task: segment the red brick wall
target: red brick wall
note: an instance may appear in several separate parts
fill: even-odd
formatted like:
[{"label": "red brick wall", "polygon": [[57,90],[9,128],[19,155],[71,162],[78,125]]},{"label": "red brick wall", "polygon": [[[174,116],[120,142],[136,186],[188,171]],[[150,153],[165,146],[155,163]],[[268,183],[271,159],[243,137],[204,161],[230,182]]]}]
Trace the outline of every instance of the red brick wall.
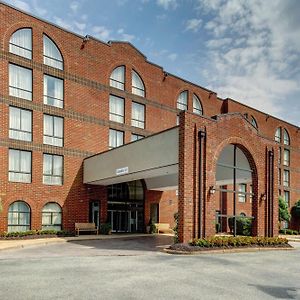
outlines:
[{"label": "red brick wall", "polygon": [[[65,229],[73,229],[75,221],[83,221],[88,219],[88,199],[102,198],[102,220],[106,220],[106,195],[105,188],[87,187],[82,184],[82,160],[88,156],[108,149],[108,127],[125,131],[125,142],[130,142],[132,132],[146,136],[176,125],[176,102],[178,95],[185,90],[189,92],[188,111],[192,113],[192,98],[193,92],[200,98],[206,119],[202,119],[215,130],[215,121],[209,121],[209,117],[222,113],[237,111],[243,112],[250,109],[236,102],[219,100],[215,93],[169,74],[166,76],[162,68],[150,62],[136,49],[131,44],[119,42],[107,44],[91,38],[82,49],[83,37],[71,33],[0,3],[0,162],[0,195],[4,209],[0,216],[0,232],[7,230],[7,207],[15,200],[22,199],[30,205],[32,210],[32,228],[39,228],[41,220],[40,210],[47,201],[55,201],[63,207],[64,225]],[[272,139],[277,125],[287,127],[291,136],[291,171],[291,194],[292,202],[300,198],[299,189],[299,169],[296,164],[299,159],[299,134],[296,128],[273,118],[266,119],[265,115],[251,110],[258,122],[260,133]],[[32,184],[12,183],[8,182],[8,147],[33,151]],[[8,111],[9,105],[33,110],[33,142],[22,142],[8,139]],[[28,101],[8,96],[8,63],[13,63],[33,70],[33,101]],[[42,185],[42,153],[52,153],[64,156],[64,185],[59,187]],[[9,38],[14,31],[23,27],[31,27],[33,32],[33,57],[31,61],[8,52]],[[59,148],[43,144],[43,113],[64,117],[64,148]],[[56,76],[64,80],[64,109],[43,105],[43,73]],[[64,59],[64,71],[59,70],[43,65],[43,33],[47,34],[59,47]],[[125,125],[109,121],[108,111],[109,105],[109,94],[125,97]],[[146,129],[139,129],[131,126],[131,100],[146,104]],[[162,221],[173,223],[173,212],[177,211],[176,196],[173,204],[168,207],[169,193],[164,193],[153,198],[160,202]],[[109,78],[113,69],[120,65],[126,65],[126,75],[125,92],[109,87]],[[133,68],[142,77],[146,90],[146,97],[144,98],[131,94],[131,72]],[[186,157],[196,154],[189,144],[189,138],[195,138],[191,132],[187,130],[185,150],[179,154]],[[196,179],[191,176],[191,181],[195,186],[191,191],[190,199],[195,198]],[[230,130],[237,125],[233,122]],[[194,126],[194,122],[185,126]],[[192,228],[193,224],[185,223]],[[188,222],[190,216],[185,216]],[[147,199],[145,217],[147,212]]]},{"label": "red brick wall", "polygon": [[[198,236],[198,183],[199,177],[198,158],[199,160],[197,135],[199,130],[206,131],[206,142],[203,146],[203,180],[201,185],[203,193],[203,212],[202,210],[203,223],[202,228],[204,236],[210,236],[215,234],[215,213],[219,206],[219,200],[218,193],[210,194],[210,188],[215,186],[215,176],[216,164],[220,154],[226,145],[231,144],[236,144],[245,154],[253,171],[253,186],[252,215],[255,217],[253,234],[258,235],[267,235],[266,212],[267,201],[260,196],[267,193],[266,159],[265,156],[266,150],[275,150],[275,162],[277,158],[277,144],[259,136],[258,132],[239,114],[226,115],[220,116],[215,120],[210,120],[187,113],[180,114],[180,131],[179,142],[182,150],[179,156],[179,215],[179,236],[181,241],[188,241],[193,238]],[[273,216],[273,231],[271,234],[277,235],[278,231],[278,211],[274,209]],[[278,207],[277,194],[277,175],[275,170],[274,195],[274,207]],[[237,207],[239,210],[240,204]]]}]

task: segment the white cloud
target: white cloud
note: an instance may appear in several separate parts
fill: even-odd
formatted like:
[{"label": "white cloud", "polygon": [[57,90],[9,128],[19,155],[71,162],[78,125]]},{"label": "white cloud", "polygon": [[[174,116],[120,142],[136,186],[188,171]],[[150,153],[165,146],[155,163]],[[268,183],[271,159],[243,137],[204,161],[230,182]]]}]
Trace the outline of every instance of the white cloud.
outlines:
[{"label": "white cloud", "polygon": [[191,19],[187,21],[186,24],[185,30],[190,31],[188,30],[195,32],[196,32],[200,29],[202,22],[202,20],[200,19]]},{"label": "white cloud", "polygon": [[72,30],[73,26],[73,24],[72,23],[62,19],[62,18],[55,16],[53,17],[54,23],[55,23],[59,26],[63,28],[68,30]]},{"label": "white cloud", "polygon": [[199,6],[198,12],[206,14],[210,17],[208,22],[203,26],[209,38],[206,42],[207,51],[207,68],[211,71],[203,74],[211,84],[209,88],[216,90],[221,97],[229,97],[283,118],[287,118],[286,113],[287,104],[300,112],[300,103],[288,96],[300,93],[300,65],[299,61],[300,53],[300,20],[298,16],[300,9],[300,2],[296,0],[282,1],[277,0],[269,1],[262,1],[258,0],[248,1],[230,0],[226,1],[218,0],[198,0]]},{"label": "white cloud", "polygon": [[85,30],[86,28],[86,24],[84,23],[82,23],[74,21],[75,26],[81,31]]},{"label": "white cloud", "polygon": [[92,30],[94,33],[95,37],[96,37],[104,41],[110,40],[111,38],[111,30],[108,29],[104,26],[94,26],[92,29]]},{"label": "white cloud", "polygon": [[166,10],[171,9],[176,9],[178,5],[177,0],[157,0],[157,5],[162,7]]},{"label": "white cloud", "polygon": [[169,60],[174,61],[177,59],[178,55],[176,53],[172,53],[167,56]]},{"label": "white cloud", "polygon": [[70,8],[73,13],[77,13],[79,7],[79,3],[75,1],[73,2],[72,3],[71,1]]},{"label": "white cloud", "polygon": [[29,4],[23,1],[19,0],[10,0],[9,4],[27,12],[31,12],[32,10]]}]

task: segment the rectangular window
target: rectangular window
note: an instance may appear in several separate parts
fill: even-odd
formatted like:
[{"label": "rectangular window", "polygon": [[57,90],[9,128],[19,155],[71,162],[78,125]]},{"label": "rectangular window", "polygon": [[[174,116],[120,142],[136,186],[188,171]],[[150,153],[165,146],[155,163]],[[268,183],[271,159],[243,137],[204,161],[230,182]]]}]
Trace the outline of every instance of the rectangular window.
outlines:
[{"label": "rectangular window", "polygon": [[28,141],[32,141],[32,111],[27,110],[18,108],[16,107],[9,107],[9,138],[14,139]]},{"label": "rectangular window", "polygon": [[250,203],[252,203],[253,195],[253,186],[251,183],[249,186],[249,193],[250,193],[249,197]]},{"label": "rectangular window", "polygon": [[132,142],[135,141],[139,140],[145,137],[143,135],[133,134],[131,136],[131,140]]},{"label": "rectangular window", "polygon": [[56,146],[63,147],[63,118],[44,114],[44,137],[43,141],[45,145],[46,144]]},{"label": "rectangular window", "polygon": [[238,187],[239,192],[238,196],[239,202],[246,202],[246,184],[239,184],[239,189]]},{"label": "rectangular window", "polygon": [[109,149],[112,149],[120,146],[124,144],[124,133],[123,131],[113,130],[115,129],[110,129],[109,132]]},{"label": "rectangular window", "polygon": [[285,166],[289,166],[290,164],[290,151],[286,149],[284,149],[284,152],[283,163]]},{"label": "rectangular window", "polygon": [[131,124],[132,126],[137,127],[144,129],[145,127],[145,105],[139,103],[133,102],[132,103],[132,117]]},{"label": "rectangular window", "polygon": [[44,154],[43,157],[43,182],[44,184],[55,185],[62,185],[63,173],[63,157],[58,155]]},{"label": "rectangular window", "polygon": [[124,123],[124,99],[122,98],[111,95],[110,94],[109,107],[109,118],[112,122],[113,121],[120,123]]},{"label": "rectangular window", "polygon": [[283,177],[283,185],[285,186],[289,186],[290,184],[290,174],[288,170],[284,170]]},{"label": "rectangular window", "polygon": [[9,64],[9,95],[12,96],[32,101],[32,70],[12,64]]},{"label": "rectangular window", "polygon": [[12,149],[9,149],[9,181],[15,182],[19,182],[30,183],[31,181],[31,156],[32,156],[31,152]]},{"label": "rectangular window", "polygon": [[288,206],[289,206],[290,200],[290,192],[288,191],[284,191],[284,199]]},{"label": "rectangular window", "polygon": [[64,81],[61,79],[53,77],[48,75],[44,75],[44,104],[61,108],[63,108],[64,92]]}]

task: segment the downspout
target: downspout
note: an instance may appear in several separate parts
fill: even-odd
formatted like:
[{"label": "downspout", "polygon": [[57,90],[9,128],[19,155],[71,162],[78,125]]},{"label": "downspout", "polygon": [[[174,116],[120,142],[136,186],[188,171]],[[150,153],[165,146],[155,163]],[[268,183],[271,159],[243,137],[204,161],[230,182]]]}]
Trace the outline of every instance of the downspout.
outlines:
[{"label": "downspout", "polygon": [[198,162],[199,163],[198,170],[198,200],[199,198],[198,207],[198,238],[202,238],[203,237],[202,226],[202,219],[203,203],[202,184],[202,177],[203,170],[202,172],[203,158],[203,142],[206,136],[206,132],[200,130],[199,132],[198,130],[199,151],[199,155]]},{"label": "downspout", "polygon": [[269,213],[268,218],[268,235],[269,237],[273,236],[273,217],[274,209],[273,205],[274,187],[274,154],[273,150],[269,150],[268,153],[268,162],[269,166],[268,186],[268,200],[267,198],[268,204],[268,209]]}]

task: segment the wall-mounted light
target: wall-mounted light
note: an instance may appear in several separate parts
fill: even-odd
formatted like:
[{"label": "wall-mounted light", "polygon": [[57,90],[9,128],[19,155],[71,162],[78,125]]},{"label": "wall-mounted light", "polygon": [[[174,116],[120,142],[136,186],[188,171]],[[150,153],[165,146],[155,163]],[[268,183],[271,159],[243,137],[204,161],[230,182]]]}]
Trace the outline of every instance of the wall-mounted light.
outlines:
[{"label": "wall-mounted light", "polygon": [[214,194],[216,191],[215,187],[213,186],[212,185],[209,189],[209,193],[212,194]]},{"label": "wall-mounted light", "polygon": [[260,199],[261,201],[265,201],[266,199],[266,194],[265,193],[261,193]]}]

